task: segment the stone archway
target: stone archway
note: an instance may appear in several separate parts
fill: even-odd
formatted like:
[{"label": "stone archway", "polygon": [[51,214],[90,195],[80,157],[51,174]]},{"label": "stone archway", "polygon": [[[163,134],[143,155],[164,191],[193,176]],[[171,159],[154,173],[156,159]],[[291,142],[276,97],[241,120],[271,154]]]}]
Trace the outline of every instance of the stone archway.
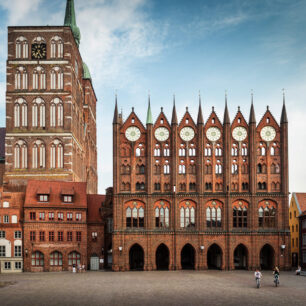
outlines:
[{"label": "stone archway", "polygon": [[207,252],[207,265],[208,269],[222,269],[222,250],[218,245],[214,243],[209,248]]},{"label": "stone archway", "polygon": [[235,269],[248,269],[248,251],[244,244],[240,244],[235,248],[234,253],[234,265]]},{"label": "stone archway", "polygon": [[195,251],[192,245],[188,244],[187,244],[182,248],[181,253],[181,265],[182,269],[187,270],[191,270],[195,268]]},{"label": "stone archway", "polygon": [[260,265],[262,270],[272,270],[275,264],[275,252],[272,246],[268,244],[267,244],[263,246],[260,252]]},{"label": "stone archway", "polygon": [[130,270],[143,270],[144,268],[144,252],[142,248],[139,244],[135,244],[130,248],[129,255],[129,260]]},{"label": "stone archway", "polygon": [[164,244],[160,244],[156,251],[156,266],[157,270],[169,270],[169,251],[168,247]]}]

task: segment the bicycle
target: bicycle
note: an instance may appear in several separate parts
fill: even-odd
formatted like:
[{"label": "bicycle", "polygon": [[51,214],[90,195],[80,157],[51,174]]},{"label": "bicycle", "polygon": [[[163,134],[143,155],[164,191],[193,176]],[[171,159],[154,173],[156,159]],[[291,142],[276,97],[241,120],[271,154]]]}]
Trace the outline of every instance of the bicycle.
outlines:
[{"label": "bicycle", "polygon": [[279,284],[279,275],[278,274],[274,274],[274,281],[276,288]]}]

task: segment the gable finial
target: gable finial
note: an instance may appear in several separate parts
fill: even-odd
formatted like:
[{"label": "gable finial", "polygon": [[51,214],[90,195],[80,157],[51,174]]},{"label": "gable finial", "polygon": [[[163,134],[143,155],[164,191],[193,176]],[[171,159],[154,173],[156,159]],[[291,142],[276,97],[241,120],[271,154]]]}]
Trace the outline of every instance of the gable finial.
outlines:
[{"label": "gable finial", "polygon": [[288,123],[287,112],[286,113],[285,97],[285,90],[283,87],[283,106],[281,116],[281,124]]},{"label": "gable finial", "polygon": [[173,106],[172,117],[171,124],[178,124],[177,119],[176,109],[175,102],[175,94],[173,94]]},{"label": "gable finial", "polygon": [[148,100],[148,104],[147,117],[146,124],[153,124],[151,109],[150,102],[150,92],[149,90]]}]

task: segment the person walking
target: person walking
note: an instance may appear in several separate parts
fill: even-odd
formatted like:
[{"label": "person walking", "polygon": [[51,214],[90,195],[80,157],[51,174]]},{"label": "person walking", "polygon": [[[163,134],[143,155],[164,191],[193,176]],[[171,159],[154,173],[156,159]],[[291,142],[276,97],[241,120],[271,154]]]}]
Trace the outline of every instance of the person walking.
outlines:
[{"label": "person walking", "polygon": [[258,268],[257,268],[254,274],[256,282],[257,289],[258,288],[260,288],[260,282],[262,277],[262,273],[260,272]]}]

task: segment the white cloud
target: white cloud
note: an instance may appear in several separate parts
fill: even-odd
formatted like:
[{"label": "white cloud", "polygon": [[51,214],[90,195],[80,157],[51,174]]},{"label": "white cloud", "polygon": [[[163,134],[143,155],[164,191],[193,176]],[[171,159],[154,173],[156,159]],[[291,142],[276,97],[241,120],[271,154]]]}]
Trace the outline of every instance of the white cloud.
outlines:
[{"label": "white cloud", "polygon": [[[39,9],[39,7],[41,4],[42,0],[11,0],[9,1],[5,0],[1,0],[0,2],[0,6],[4,9],[8,11],[8,24],[11,25],[16,25],[27,20],[28,20],[27,16],[28,17]],[[34,15],[37,16],[39,16],[39,14]],[[32,18],[30,18],[32,21],[33,15],[32,16]]]}]

